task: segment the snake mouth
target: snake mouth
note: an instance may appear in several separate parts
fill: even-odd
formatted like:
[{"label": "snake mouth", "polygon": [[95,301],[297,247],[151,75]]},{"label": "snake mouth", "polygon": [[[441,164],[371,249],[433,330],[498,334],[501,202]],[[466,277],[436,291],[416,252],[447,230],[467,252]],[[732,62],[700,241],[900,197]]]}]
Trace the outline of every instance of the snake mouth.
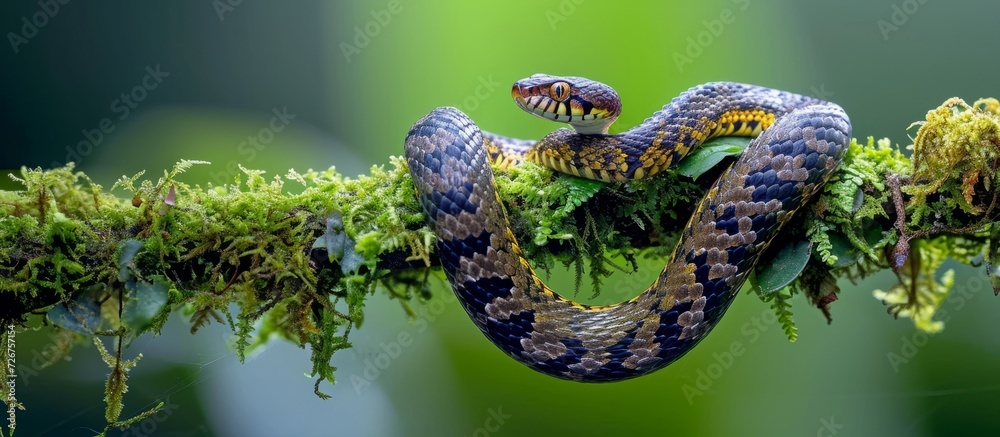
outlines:
[{"label": "snake mouth", "polygon": [[530,113],[534,113],[533,109],[527,106],[527,101],[525,97],[526,95],[530,95],[530,93],[522,87],[520,83],[514,83],[511,90],[512,97],[517,105],[523,110]]},{"label": "snake mouth", "polygon": [[557,102],[546,94],[542,94],[538,87],[525,86],[520,82],[516,82],[512,88],[512,96],[516,104],[523,110],[537,117],[560,122],[570,122],[573,120],[566,114],[562,114],[552,111],[569,107],[561,103],[564,102]]}]

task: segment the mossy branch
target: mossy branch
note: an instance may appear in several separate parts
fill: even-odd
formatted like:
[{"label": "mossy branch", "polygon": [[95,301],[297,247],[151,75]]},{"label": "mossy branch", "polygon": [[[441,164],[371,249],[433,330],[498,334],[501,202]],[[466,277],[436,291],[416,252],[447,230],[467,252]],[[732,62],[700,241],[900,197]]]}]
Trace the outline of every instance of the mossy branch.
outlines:
[{"label": "mossy branch", "polygon": [[[199,161],[182,161],[154,181],[138,175],[121,178],[109,192],[70,165],[52,170],[26,169],[11,177],[24,186],[20,191],[0,191],[0,320],[24,330],[45,326],[81,337],[114,337],[119,345],[115,356],[100,348],[112,371],[106,395],[109,423],[118,423],[128,370],[139,360],[122,360],[122,349],[144,332],[159,332],[171,312],[178,310],[190,318],[192,334],[207,323],[225,323],[234,331],[239,358],[275,335],[311,349],[317,395],[321,381],[334,381],[333,354],[350,347],[349,332],[363,323],[365,299],[379,291],[398,301],[411,317],[411,301],[430,297],[427,278],[436,263],[433,234],[426,226],[403,158],[391,157],[389,168],[374,166],[369,175],[350,180],[332,169],[265,178],[261,171],[246,169],[231,185],[202,187],[185,184],[181,174]],[[938,280],[935,272],[945,258],[987,263],[994,287],[1000,288],[1000,208],[997,181],[1000,176],[1000,117],[996,100],[982,100],[971,106],[954,98],[930,113],[916,137],[912,161],[886,140],[852,143],[839,172],[782,240],[808,247],[805,251],[769,249],[768,255],[793,268],[759,270],[754,281],[762,298],[773,303],[790,338],[795,336],[788,298],[802,292],[829,317],[828,305],[837,298],[836,277],[860,277],[882,269],[894,269],[901,284],[877,295],[896,315],[911,316],[922,330],[941,329],[933,314],[950,287],[949,274]],[[707,146],[682,163],[683,171],[623,184],[603,184],[562,175],[529,163],[496,177],[519,241],[533,264],[546,272],[558,264],[575,266],[578,277],[588,274],[598,293],[602,279],[615,270],[635,270],[639,256],[667,258],[694,205],[722,169],[705,163],[740,149],[730,140]],[[110,192],[116,189],[128,194],[126,200]]]}]

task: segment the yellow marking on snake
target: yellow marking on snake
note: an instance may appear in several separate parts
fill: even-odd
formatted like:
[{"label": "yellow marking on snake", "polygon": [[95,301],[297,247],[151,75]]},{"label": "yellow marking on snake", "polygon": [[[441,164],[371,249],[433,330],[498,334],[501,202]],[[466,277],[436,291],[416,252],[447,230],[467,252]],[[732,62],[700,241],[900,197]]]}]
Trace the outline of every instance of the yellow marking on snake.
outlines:
[{"label": "yellow marking on snake", "polygon": [[[553,103],[548,89],[555,83],[572,111],[589,104],[600,117],[589,120],[573,118],[573,130],[559,129],[534,142],[481,133],[473,121],[455,108],[438,108],[414,124],[407,136],[405,150],[414,186],[430,227],[438,238],[437,253],[458,299],[483,334],[509,356],[535,370],[563,379],[588,382],[615,381],[640,376],[664,367],[684,355],[709,333],[730,305],[763,250],[778,236],[782,227],[824,185],[843,156],[852,132],[849,119],[839,105],[759,86],[722,82],[709,83],[688,89],[641,124],[619,134],[607,135],[607,129],[621,111],[617,94],[607,86],[584,78],[536,75],[513,84],[512,95],[519,107],[539,117],[537,108],[564,108]],[[733,165],[724,171],[696,207],[672,255],[652,285],[632,299],[615,305],[587,306],[558,296],[536,275],[520,249],[492,180],[491,161],[516,162],[531,160],[563,172],[606,181],[624,181],[651,177],[675,164],[704,141],[719,135],[757,135]],[[467,229],[485,229],[479,236],[448,227],[461,225],[457,218],[479,221]],[[796,171],[775,172],[771,162],[795,162]]]}]

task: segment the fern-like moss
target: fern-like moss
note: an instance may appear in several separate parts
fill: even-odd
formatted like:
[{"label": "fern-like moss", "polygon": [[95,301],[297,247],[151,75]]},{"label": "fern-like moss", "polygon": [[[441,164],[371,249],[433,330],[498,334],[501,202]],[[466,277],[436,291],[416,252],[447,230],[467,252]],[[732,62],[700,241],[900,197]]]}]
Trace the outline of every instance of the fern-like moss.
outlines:
[{"label": "fern-like moss", "polygon": [[818,204],[821,209],[812,220],[807,221],[807,235],[816,245],[816,252],[820,260],[832,266],[838,262],[838,256],[834,253],[831,237],[835,232],[846,237],[854,249],[871,261],[882,258],[877,251],[894,241],[895,233],[888,228],[871,243],[865,237],[865,232],[874,227],[880,227],[879,223],[894,215],[895,211],[886,211],[891,195],[885,181],[887,174],[907,175],[912,164],[910,160],[886,139],[877,140],[869,136],[865,144],[852,140],[839,170],[824,187]]}]

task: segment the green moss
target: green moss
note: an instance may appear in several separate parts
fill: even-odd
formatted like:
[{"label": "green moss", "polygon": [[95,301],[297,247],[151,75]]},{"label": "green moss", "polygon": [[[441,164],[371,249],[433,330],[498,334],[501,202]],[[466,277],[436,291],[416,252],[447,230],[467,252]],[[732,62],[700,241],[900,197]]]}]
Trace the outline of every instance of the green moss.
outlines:
[{"label": "green moss", "polygon": [[[528,259],[538,268],[548,271],[558,264],[574,267],[577,275],[576,288],[578,293],[586,265],[590,267],[586,273],[595,290],[592,298],[599,294],[604,279],[615,271],[633,271],[637,268],[635,260],[639,247],[651,247],[649,255],[661,257],[670,253],[677,231],[686,223],[687,217],[678,216],[677,211],[691,210],[693,204],[700,199],[704,190],[702,186],[672,172],[650,179],[610,184],[556,173],[549,169],[530,163],[496,174],[496,183],[507,208],[517,238]],[[620,257],[630,264],[627,268],[619,265],[613,260]]]},{"label": "green moss", "polygon": [[943,328],[943,323],[933,318],[950,292],[954,282],[954,272],[950,269],[938,277],[937,270],[949,258],[968,264],[976,263],[980,259],[990,260],[990,248],[997,245],[1000,192],[996,186],[1000,171],[1000,104],[996,99],[982,99],[970,106],[960,99],[953,97],[936,109],[928,112],[926,121],[914,124],[920,126],[913,144],[913,171],[897,190],[910,196],[905,202],[906,220],[898,220],[895,227],[900,236],[889,264],[896,268],[900,283],[886,291],[876,291],[876,296],[889,304],[893,314],[910,317],[918,328],[928,332],[937,332]]},{"label": "green moss", "polygon": [[875,296],[890,305],[890,311],[895,315],[911,318],[917,328],[930,333],[940,332],[944,327],[944,322],[936,319],[937,313],[954,286],[954,269],[949,269],[938,275],[941,266],[950,258],[966,264],[976,264],[986,250],[985,235],[940,235],[935,237],[915,240],[906,263],[899,269],[900,282],[887,290],[875,290]]},{"label": "green moss", "polygon": [[[812,217],[807,223],[808,235],[816,246],[815,257],[832,268],[835,275],[862,276],[891,267],[901,281],[886,291],[876,290],[875,297],[889,305],[893,315],[912,318],[917,328],[929,332],[938,332],[944,325],[933,318],[953,285],[953,272],[949,270],[939,277],[937,271],[948,258],[971,264],[977,259],[989,256],[989,247],[997,245],[998,191],[995,183],[1000,176],[999,103],[994,99],[983,99],[970,106],[955,97],[928,113],[926,121],[914,124],[920,126],[914,141],[912,162],[886,140],[875,142],[870,137],[866,145],[853,141],[839,171],[825,188]],[[799,280],[797,285],[807,290],[816,288]]]},{"label": "green moss", "polygon": [[879,222],[888,219],[895,211],[886,211],[891,195],[885,182],[886,174],[907,174],[912,164],[888,139],[875,140],[870,136],[865,144],[853,139],[838,171],[824,188],[814,215],[806,224],[808,237],[815,243],[817,257],[826,264],[833,266],[839,261],[831,239],[840,234],[849,241],[855,251],[870,261],[877,261],[881,256],[877,251],[893,241],[895,234],[888,228],[875,238],[865,238],[866,231],[874,227],[881,229]]},{"label": "green moss", "polygon": [[[184,308],[191,318],[192,333],[208,322],[226,322],[235,331],[234,345],[240,357],[274,333],[314,350],[314,376],[333,382],[333,369],[329,364],[334,352],[349,346],[348,333],[362,322],[365,298],[384,284],[393,284],[392,270],[379,264],[379,255],[396,251],[409,254],[404,258],[429,267],[433,234],[425,226],[402,158],[392,159],[393,169],[373,167],[370,175],[350,180],[331,169],[268,179],[259,171],[247,170],[230,185],[205,187],[191,186],[179,180],[184,171],[199,162],[183,161],[156,180],[142,179],[143,173],[120,179],[114,186],[130,193],[126,201],[108,193],[69,166],[47,171],[23,169],[17,178],[26,188],[21,192],[0,192],[0,298],[4,321],[27,322],[28,312],[46,309],[59,302],[75,302],[74,308],[98,308],[101,325],[85,324],[100,335],[116,336],[129,341],[144,332],[157,332],[173,308]],[[325,221],[336,213],[343,218],[337,231],[345,234],[362,261],[348,270],[327,268],[343,261],[311,248],[330,229]],[[116,410],[126,389],[123,371],[114,371],[109,380],[109,421],[117,420]],[[149,314],[149,305],[136,305],[137,298],[166,295],[167,303],[158,314]],[[412,281],[400,281],[389,295],[409,300]],[[255,322],[265,317],[274,322],[268,330],[254,331]],[[63,320],[74,327],[81,326],[71,319],[52,319],[58,325]],[[82,293],[103,283],[96,293]],[[61,311],[69,318],[82,313]],[[133,241],[125,254],[124,241]],[[231,303],[239,310],[230,314]]]},{"label": "green moss", "polygon": [[[970,106],[958,98],[952,98],[936,109],[928,112],[926,121],[914,124],[920,126],[912,148],[914,154],[913,181],[905,187],[905,192],[911,195],[912,205],[926,204],[929,195],[943,192],[943,200],[932,202],[935,208],[918,208],[909,216],[911,225],[928,229],[943,218],[938,216],[932,221],[922,220],[930,214],[943,210],[947,212],[954,211],[976,215],[983,213],[983,206],[975,203],[976,188],[990,190],[1000,176],[1000,103],[995,99],[981,99]],[[949,225],[960,226],[963,221],[955,214],[945,214],[944,218]]]},{"label": "green moss", "polygon": [[[200,187],[183,183],[183,171],[201,162],[183,161],[156,179],[143,179],[143,173],[121,179],[112,187],[128,194],[121,200],[69,166],[45,171],[23,169],[15,179],[25,187],[20,192],[0,191],[0,320],[34,328],[44,323],[27,315],[49,310],[55,329],[82,329],[93,337],[114,336],[123,347],[143,332],[158,332],[173,310],[181,310],[190,320],[192,333],[208,323],[225,323],[234,331],[233,346],[241,360],[275,336],[311,349],[317,395],[322,381],[334,382],[333,355],[351,346],[349,334],[364,323],[366,298],[378,292],[401,302],[403,313],[413,317],[412,301],[429,297],[428,272],[435,265],[433,232],[425,224],[403,157],[390,157],[390,165],[372,167],[369,175],[349,179],[331,169],[266,177],[262,171],[244,169],[229,185]],[[836,277],[858,277],[889,267],[901,259],[899,285],[877,295],[901,315],[911,317],[922,330],[940,329],[932,317],[951,286],[949,273],[937,280],[936,271],[946,257],[968,262],[981,253],[988,262],[1000,263],[997,225],[997,101],[984,100],[969,108],[952,101],[932,113],[917,135],[912,162],[886,140],[851,143],[843,164],[817,200],[786,229],[802,229],[813,245],[812,256],[791,286],[762,297],[772,304],[789,338],[796,336],[789,298],[800,292],[829,315],[827,307],[836,297]],[[512,227],[532,265],[546,271],[560,265],[574,267],[578,280],[587,275],[598,292],[603,279],[615,270],[634,270],[637,256],[668,257],[695,204],[722,169],[697,166],[695,180],[670,172],[640,181],[605,184],[557,174],[536,165],[528,164],[497,175],[496,185],[510,215]],[[116,423],[125,391],[125,372],[135,361],[121,361],[121,345],[110,364],[108,420]],[[94,310],[99,322],[75,323],[81,308]],[[164,305],[137,305],[142,295],[166,300]],[[947,148],[949,158],[931,158],[937,147]],[[716,145],[728,155],[739,149],[729,143]],[[898,226],[899,213],[909,219]],[[945,165],[944,173],[930,170]]]}]

